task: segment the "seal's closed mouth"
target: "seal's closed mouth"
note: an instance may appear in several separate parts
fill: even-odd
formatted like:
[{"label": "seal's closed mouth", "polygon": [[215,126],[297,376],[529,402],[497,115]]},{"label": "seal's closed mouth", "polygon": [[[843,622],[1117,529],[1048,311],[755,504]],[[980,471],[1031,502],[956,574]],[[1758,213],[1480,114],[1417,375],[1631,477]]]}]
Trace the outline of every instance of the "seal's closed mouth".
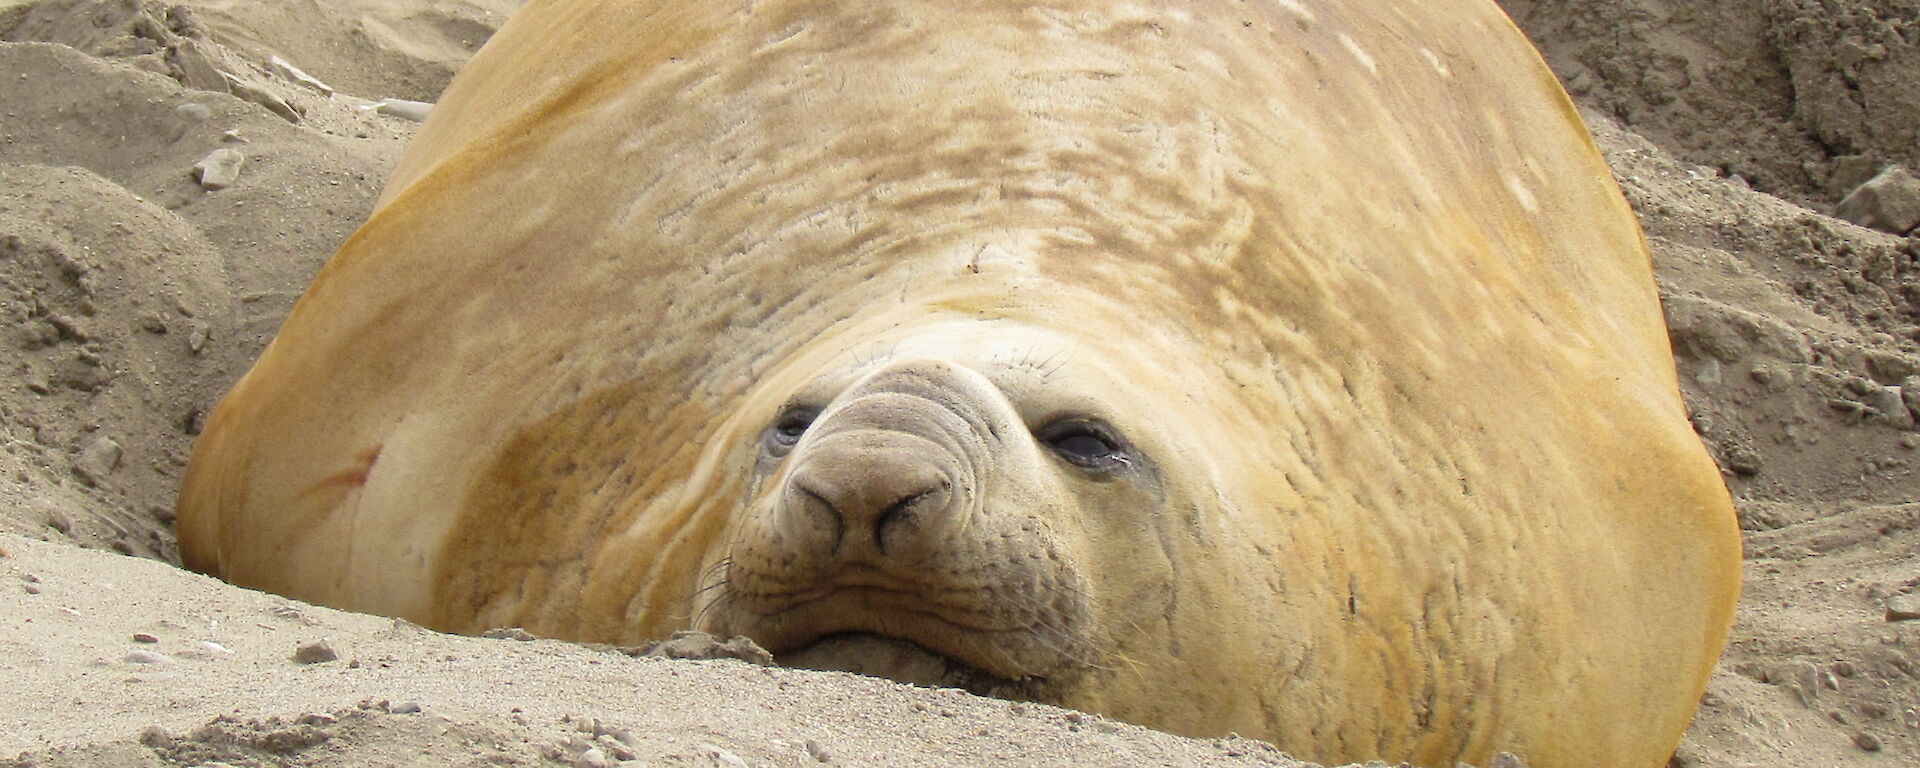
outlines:
[{"label": "seal's closed mouth", "polygon": [[959,688],[978,694],[1006,698],[1029,698],[1020,692],[1038,682],[1038,678],[1016,681],[996,675],[910,641],[868,632],[844,632],[825,636],[775,656],[778,663],[784,666],[827,671],[840,671],[889,679],[914,685]]}]

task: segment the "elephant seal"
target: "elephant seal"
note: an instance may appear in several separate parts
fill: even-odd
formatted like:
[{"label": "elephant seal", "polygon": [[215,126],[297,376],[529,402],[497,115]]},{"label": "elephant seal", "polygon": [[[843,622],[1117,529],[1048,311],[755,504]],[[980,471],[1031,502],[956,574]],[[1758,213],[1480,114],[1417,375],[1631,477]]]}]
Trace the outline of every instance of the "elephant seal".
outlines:
[{"label": "elephant seal", "polygon": [[668,2],[551,0],[528,4],[456,78],[400,164],[373,215],[318,275],[262,358],[213,412],[188,467],[178,518],[185,562],[240,584],[463,633],[516,625],[546,636],[628,644],[684,628],[752,636],[787,662],[966,684],[1197,736],[1240,732],[1325,763],[1381,757],[1440,767],[1507,749],[1538,765],[1659,766],[1677,743],[1730,626],[1740,553],[1728,495],[1684,413],[1644,244],[1622,197],[1553,76],[1490,0]]}]

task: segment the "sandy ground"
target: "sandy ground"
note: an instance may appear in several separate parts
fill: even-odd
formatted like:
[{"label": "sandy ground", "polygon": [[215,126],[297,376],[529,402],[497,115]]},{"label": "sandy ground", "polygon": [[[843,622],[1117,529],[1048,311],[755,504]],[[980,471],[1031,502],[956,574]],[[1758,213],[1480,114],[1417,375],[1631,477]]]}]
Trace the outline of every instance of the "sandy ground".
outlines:
[{"label": "sandy ground", "polygon": [[[1289,764],[1264,744],[1182,739],[1066,712],[841,675],[764,668],[736,661],[666,661],[556,643],[462,638],[244,591],[172,568],[171,494],[202,416],[259,351],[313,272],[364,216],[414,123],[366,108],[382,98],[428,100],[518,3],[511,0],[0,0],[0,365],[0,697],[0,765],[612,765],[625,758],[656,765]],[[1746,589],[1734,638],[1675,763],[1690,766],[1920,765],[1920,621],[1890,621],[1889,606],[1920,591],[1920,431],[1920,240],[1859,228],[1830,216],[1841,195],[1891,162],[1920,165],[1920,7],[1910,0],[1593,0],[1504,2],[1575,96],[1648,231],[1693,419],[1735,493],[1747,539]],[[193,166],[222,148],[245,156],[237,183],[213,192],[194,181]],[[340,658],[300,665],[295,650],[326,637]],[[300,82],[276,57],[331,88]]]}]

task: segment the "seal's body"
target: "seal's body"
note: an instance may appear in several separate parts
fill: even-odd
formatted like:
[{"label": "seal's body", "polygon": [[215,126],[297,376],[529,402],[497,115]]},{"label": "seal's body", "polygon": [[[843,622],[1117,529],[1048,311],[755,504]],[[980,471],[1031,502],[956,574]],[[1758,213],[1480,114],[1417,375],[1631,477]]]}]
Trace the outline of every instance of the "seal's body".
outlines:
[{"label": "seal's body", "polygon": [[1049,701],[1192,735],[1254,734],[1312,760],[1483,761],[1498,748],[1543,765],[1659,766],[1677,743],[1727,633],[1737,589],[1738,543],[1727,494],[1684,415],[1645,249],[1630,213],[1554,78],[1490,0],[1191,2],[681,2],[535,0],[492,39],[437,105],[370,220],[322,271],[266,353],[213,414],[189,467],[178,520],[187,564],[249,586],[463,632],[515,625],[549,636],[626,644],[688,627],[753,637],[786,660]]}]

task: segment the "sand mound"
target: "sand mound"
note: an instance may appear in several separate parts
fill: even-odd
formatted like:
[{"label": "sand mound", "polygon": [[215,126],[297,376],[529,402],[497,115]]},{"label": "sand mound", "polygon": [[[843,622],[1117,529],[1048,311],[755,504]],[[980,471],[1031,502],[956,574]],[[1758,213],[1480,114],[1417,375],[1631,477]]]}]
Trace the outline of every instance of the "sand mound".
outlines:
[{"label": "sand mound", "polygon": [[[437,762],[588,765],[630,757],[660,764],[1284,764],[1272,750],[1242,741],[1190,741],[1087,717],[840,675],[764,669],[736,662],[659,661],[558,643],[458,638],[239,590],[162,565],[176,558],[168,508],[187,449],[205,411],[260,350],[310,276],[365,215],[413,123],[368,108],[383,98],[427,99],[518,3],[507,0],[205,0],[0,0],[0,306],[9,328],[0,356],[11,372],[0,392],[0,673],[14,702],[0,732],[0,765],[345,765]],[[1893,160],[1920,166],[1920,9],[1909,0],[1773,0],[1745,6],[1693,0],[1506,1],[1577,97],[1649,235],[1693,419],[1735,491],[1748,541],[1747,588],[1734,641],[1677,761],[1684,765],[1910,765],[1920,761],[1920,621],[1889,621],[1889,602],[1920,590],[1920,431],[1920,242],[1854,227],[1822,214],[1843,192]],[[193,167],[221,149],[244,157],[233,185],[210,191]],[[340,659],[306,666],[291,661],[298,645],[329,637]]]},{"label": "sand mound", "polygon": [[1502,0],[1501,4],[1531,36],[1576,99],[1620,121],[1687,160],[1741,176],[1759,189],[1802,203],[1831,204],[1886,163],[1920,164],[1920,88],[1920,11],[1911,0],[1763,0],[1739,4],[1703,0],[1610,0],[1572,3],[1531,0]]}]

